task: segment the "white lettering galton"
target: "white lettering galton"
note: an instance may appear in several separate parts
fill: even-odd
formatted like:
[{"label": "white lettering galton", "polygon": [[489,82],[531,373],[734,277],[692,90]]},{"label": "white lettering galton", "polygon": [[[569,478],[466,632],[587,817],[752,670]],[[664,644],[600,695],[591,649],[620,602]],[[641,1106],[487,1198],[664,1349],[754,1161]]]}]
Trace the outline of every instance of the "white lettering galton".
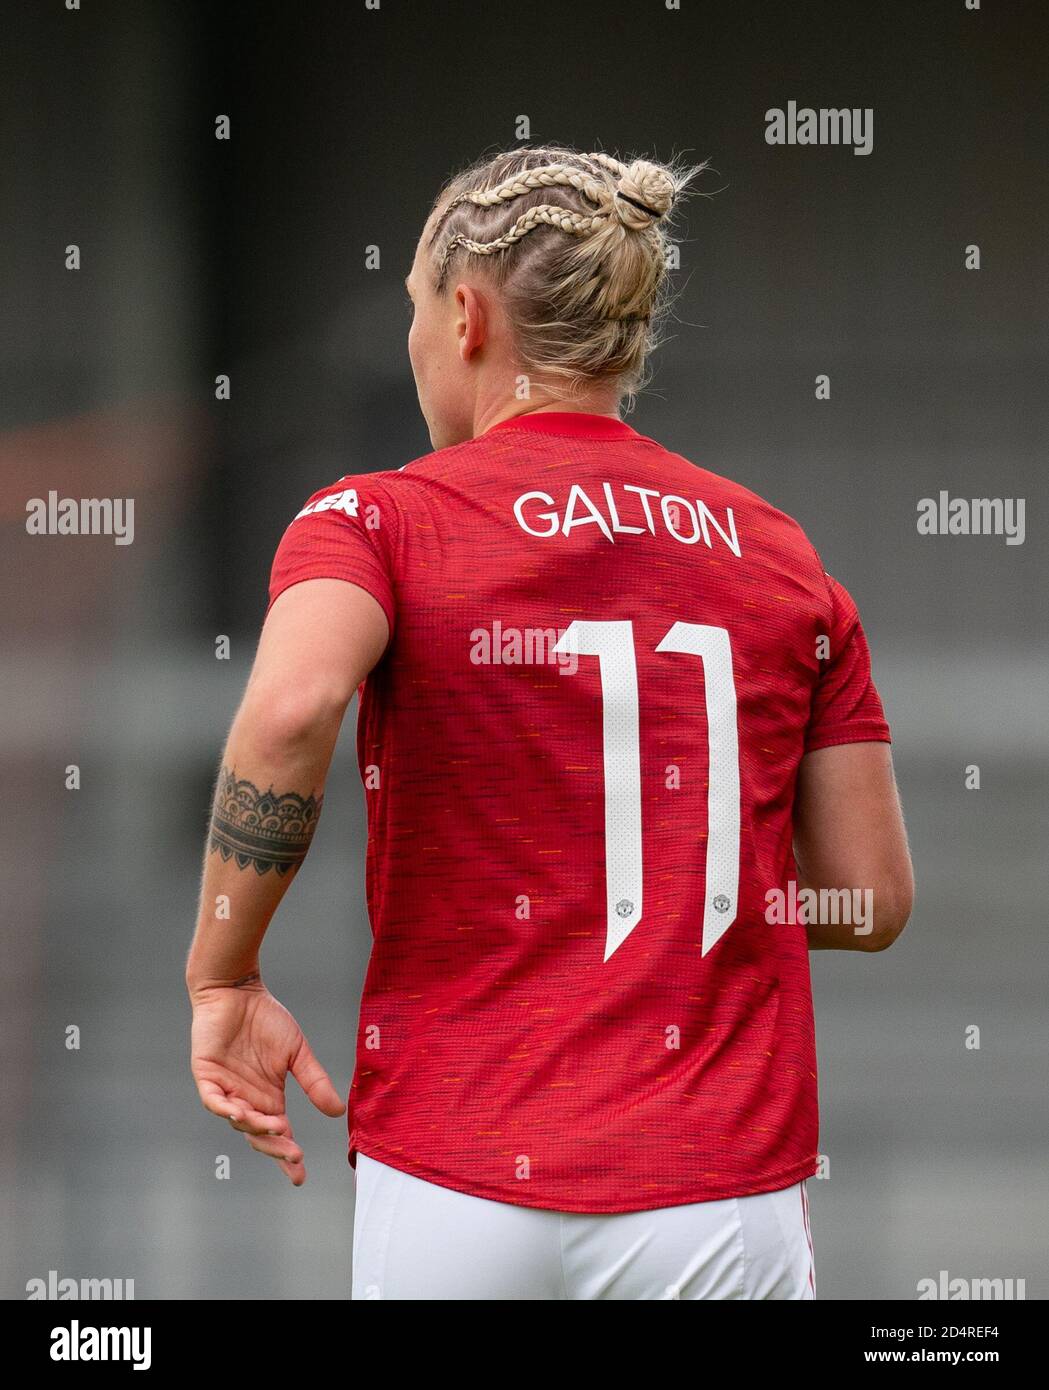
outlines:
[{"label": "white lettering galton", "polygon": [[[529,491],[516,498],[513,509],[516,520],[524,531],[538,538],[569,535],[575,527],[595,524],[610,543],[615,543],[616,535],[655,535],[657,516],[665,532],[682,544],[691,545],[701,542],[713,549],[712,530],[735,556],[742,557],[732,508],[726,508],[723,526],[707,504],[698,499],[691,501],[676,494],[661,494],[657,490],[628,484],[616,485],[622,495],[617,503],[612,484],[603,482],[601,505],[594,501],[580,485],[572,484],[562,510],[551,495],[543,491]],[[625,517],[645,524],[632,524]]]}]

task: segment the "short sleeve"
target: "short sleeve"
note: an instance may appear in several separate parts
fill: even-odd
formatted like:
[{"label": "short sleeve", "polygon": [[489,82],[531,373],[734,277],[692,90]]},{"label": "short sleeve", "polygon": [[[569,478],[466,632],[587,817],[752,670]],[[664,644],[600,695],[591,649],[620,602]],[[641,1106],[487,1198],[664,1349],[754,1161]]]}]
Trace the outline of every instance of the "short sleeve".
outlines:
[{"label": "short sleeve", "polygon": [[287,527],[275,553],[270,576],[268,611],[280,594],[293,585],[309,579],[332,578],[352,582],[370,593],[384,610],[392,637],[396,615],[394,563],[397,521],[394,507],[385,489],[365,475],[355,478],[351,475],[313,495]]},{"label": "short sleeve", "polygon": [[855,603],[842,585],[827,575],[831,604],[831,618],[826,653],[813,697],[805,741],[805,751],[846,743],[869,741],[891,742],[891,735],[878,692],[873,682],[869,649]]}]

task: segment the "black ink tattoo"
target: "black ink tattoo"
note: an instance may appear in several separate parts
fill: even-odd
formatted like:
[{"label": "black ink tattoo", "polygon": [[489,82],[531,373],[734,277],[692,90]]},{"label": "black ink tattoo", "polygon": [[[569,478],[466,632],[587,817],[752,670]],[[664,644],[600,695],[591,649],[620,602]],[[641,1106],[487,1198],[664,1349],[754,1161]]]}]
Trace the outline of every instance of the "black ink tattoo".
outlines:
[{"label": "black ink tattoo", "polygon": [[260,972],[254,971],[247,975],[239,978],[232,982],[232,987],[239,988],[258,982],[261,978]]},{"label": "black ink tattoo", "polygon": [[260,875],[273,868],[279,877],[298,867],[308,851],[322,806],[324,796],[304,798],[295,792],[275,793],[272,788],[262,793],[251,781],[236,778],[234,770],[222,766],[216,792],[209,837],[209,851],[218,850],[227,863],[232,857],[242,870],[252,865]]}]

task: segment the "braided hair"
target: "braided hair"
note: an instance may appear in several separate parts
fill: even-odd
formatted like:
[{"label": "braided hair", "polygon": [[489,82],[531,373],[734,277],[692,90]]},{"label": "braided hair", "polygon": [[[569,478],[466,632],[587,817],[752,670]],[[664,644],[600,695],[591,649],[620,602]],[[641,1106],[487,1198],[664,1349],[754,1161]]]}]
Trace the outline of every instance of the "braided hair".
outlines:
[{"label": "braided hair", "polygon": [[481,272],[497,289],[511,325],[517,357],[525,374],[543,378],[549,389],[568,398],[597,382],[611,382],[631,400],[645,381],[648,361],[668,306],[669,220],[677,198],[708,162],[689,168],[638,159],[625,163],[604,152],[582,153],[563,146],[522,147],[481,160],[449,181],[435,201],[428,244],[434,289],[443,294],[454,275],[468,266]]}]

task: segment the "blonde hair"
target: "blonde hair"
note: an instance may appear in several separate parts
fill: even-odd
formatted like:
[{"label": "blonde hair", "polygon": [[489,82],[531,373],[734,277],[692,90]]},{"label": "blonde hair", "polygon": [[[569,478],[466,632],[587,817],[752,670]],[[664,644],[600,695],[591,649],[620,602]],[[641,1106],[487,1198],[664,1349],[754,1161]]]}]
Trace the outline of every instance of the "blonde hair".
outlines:
[{"label": "blonde hair", "polygon": [[635,159],[628,163],[601,152],[584,154],[563,146],[523,147],[482,159],[454,177],[443,187],[431,210],[434,223],[429,240],[434,289],[440,294],[448,287],[453,270],[464,263],[481,271],[498,291],[513,334],[516,359],[526,374],[541,377],[556,397],[569,398],[596,382],[610,382],[633,406],[633,398],[649,378],[648,358],[658,343],[669,302],[667,269],[670,219],[676,200],[708,161],[692,167]]}]

